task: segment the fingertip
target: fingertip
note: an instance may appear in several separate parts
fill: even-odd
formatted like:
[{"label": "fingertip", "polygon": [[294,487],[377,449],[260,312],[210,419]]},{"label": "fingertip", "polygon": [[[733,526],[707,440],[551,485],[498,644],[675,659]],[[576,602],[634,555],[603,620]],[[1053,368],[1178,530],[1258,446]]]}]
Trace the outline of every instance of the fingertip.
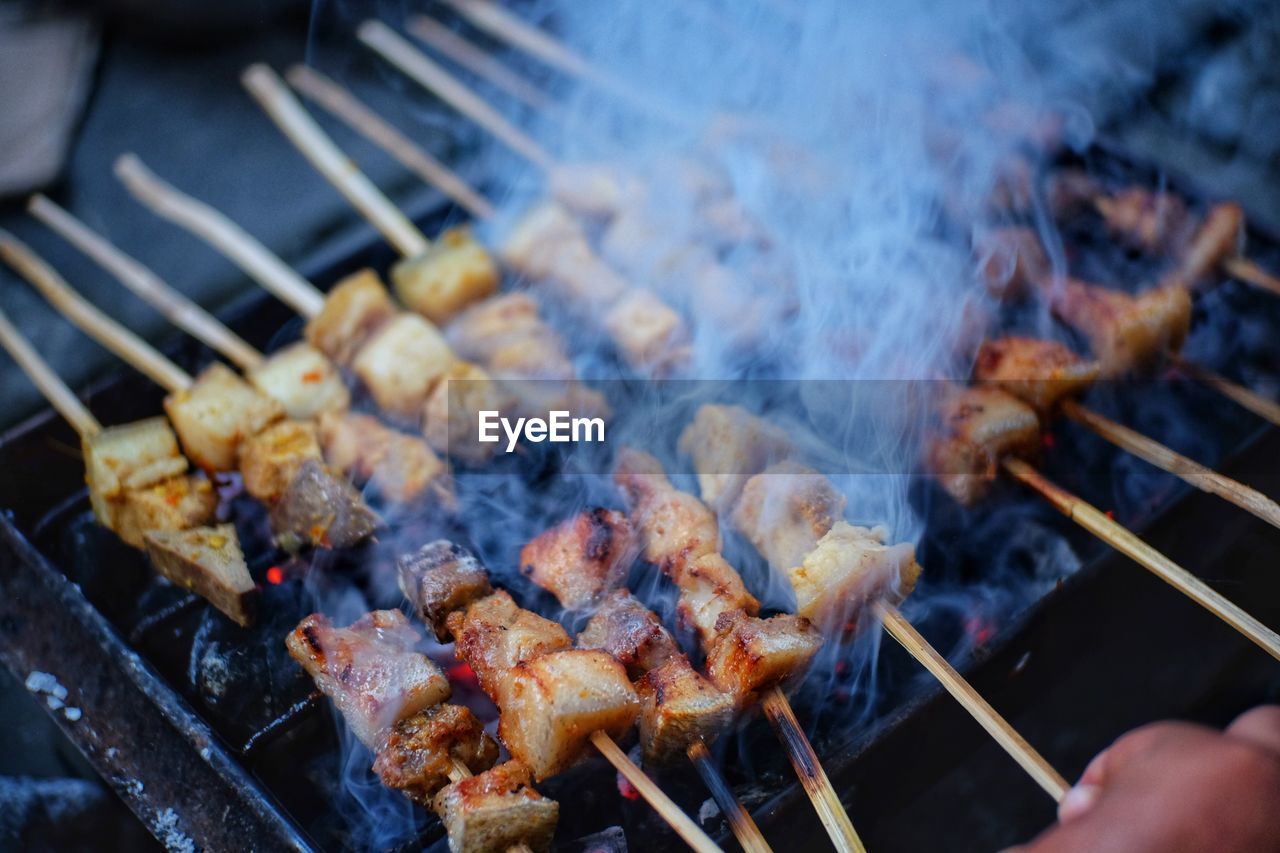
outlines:
[{"label": "fingertip", "polygon": [[1098,785],[1080,783],[1071,788],[1064,796],[1058,806],[1058,819],[1060,823],[1065,823],[1078,818],[1093,808],[1100,796],[1102,790]]}]

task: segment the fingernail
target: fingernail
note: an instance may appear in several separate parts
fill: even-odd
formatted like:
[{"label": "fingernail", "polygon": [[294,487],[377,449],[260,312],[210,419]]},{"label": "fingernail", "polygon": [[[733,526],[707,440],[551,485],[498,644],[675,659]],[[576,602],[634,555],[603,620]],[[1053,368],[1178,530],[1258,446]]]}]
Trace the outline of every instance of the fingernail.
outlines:
[{"label": "fingernail", "polygon": [[1097,785],[1079,784],[1068,790],[1059,804],[1058,809],[1058,820],[1064,823],[1076,818],[1091,809],[1099,797],[1101,790]]}]

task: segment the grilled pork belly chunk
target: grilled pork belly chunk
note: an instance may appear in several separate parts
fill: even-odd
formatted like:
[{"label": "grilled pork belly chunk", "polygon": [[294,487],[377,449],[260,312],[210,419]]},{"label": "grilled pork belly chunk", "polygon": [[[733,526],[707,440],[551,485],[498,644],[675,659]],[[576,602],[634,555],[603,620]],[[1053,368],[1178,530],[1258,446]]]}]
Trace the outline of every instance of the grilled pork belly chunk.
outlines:
[{"label": "grilled pork belly chunk", "polygon": [[399,311],[375,272],[365,269],[346,277],[329,291],[319,314],[309,320],[304,331],[305,338],[313,346],[339,365],[349,366],[367,340],[380,328],[396,316]]},{"label": "grilled pork belly chunk", "polygon": [[343,411],[350,406],[350,394],[336,366],[321,352],[305,342],[297,342],[270,355],[259,365],[246,372],[246,377],[257,389],[283,406],[287,417],[297,420],[313,419],[324,411]]},{"label": "grilled pork belly chunk", "polygon": [[402,260],[393,267],[390,274],[396,294],[404,305],[436,324],[443,324],[469,305],[489,296],[497,290],[500,274],[496,262],[465,228],[453,228],[442,233],[425,253],[416,257]]},{"label": "grilled pork belly chunk", "polygon": [[273,424],[257,434],[246,439],[240,446],[240,470],[245,490],[263,503],[274,504],[285,492],[307,460],[323,464],[323,458],[314,423],[286,419]]},{"label": "grilled pork belly chunk", "polygon": [[565,649],[544,653],[524,660],[499,675],[496,703],[500,709],[499,735],[513,757],[528,765],[537,779],[541,780],[565,770],[583,758],[592,732],[601,731],[616,739],[623,736],[635,722],[639,711],[639,699],[621,664],[599,650]]},{"label": "grilled pork belly chunk", "polygon": [[107,428],[83,440],[82,445],[90,501],[99,522],[110,529],[116,530],[118,526],[117,516],[129,490],[141,490],[184,474],[188,468],[188,460],[181,454],[177,437],[165,418],[156,417]]},{"label": "grilled pork belly chunk", "polygon": [[605,314],[603,324],[610,337],[628,364],[660,377],[676,374],[686,367],[692,356],[688,330],[679,314],[650,290],[634,289],[621,297]]},{"label": "grilled pork belly chunk", "polygon": [[511,268],[527,278],[546,284],[568,305],[579,306],[589,313],[600,311],[615,303],[628,289],[628,283],[605,264],[592,249],[584,232],[568,210],[558,204],[549,202],[537,205],[525,214],[511,231],[501,248],[501,257]]},{"label": "grilled pork belly chunk", "polygon": [[733,526],[745,536],[775,569],[784,570],[799,565],[820,538],[843,516],[846,501],[827,477],[812,469],[790,460],[785,460],[771,466],[748,480],[733,511]]},{"label": "grilled pork belly chunk", "polygon": [[855,627],[864,609],[874,602],[885,601],[896,605],[913,590],[922,569],[915,560],[914,548],[910,543],[886,544],[887,531],[884,527],[864,528],[837,521],[800,563],[785,570],[797,600],[796,613],[826,630]]},{"label": "grilled pork belly chunk", "polygon": [[221,363],[214,363],[199,374],[190,388],[168,395],[164,402],[164,407],[190,461],[203,470],[222,472],[236,470],[240,443],[284,416],[284,408],[280,403],[262,393]]},{"label": "grilled pork belly chunk", "polygon": [[144,535],[147,554],[158,572],[176,585],[193,591],[208,601],[226,616],[243,627],[250,625],[254,618],[257,601],[257,589],[249,573],[234,526],[229,523],[208,527],[200,527],[183,530],[149,530]]},{"label": "grilled pork belly chunk", "polygon": [[477,425],[480,411],[508,412],[514,408],[513,397],[502,383],[496,381],[479,365],[455,360],[439,378],[424,402],[422,413],[422,429],[429,446],[440,454],[478,463],[486,461],[496,452],[498,444],[482,443],[477,440]]},{"label": "grilled pork belly chunk", "polygon": [[719,621],[718,637],[707,649],[706,667],[708,676],[717,689],[733,698],[740,708],[755,701],[760,693],[805,670],[822,643],[822,635],[808,619],[790,614],[779,614],[763,620],[738,611],[723,614]]},{"label": "grilled pork belly chunk", "polygon": [[577,639],[579,648],[598,649],[604,651],[622,663],[631,678],[635,679],[662,665],[673,657],[684,657],[676,641],[654,613],[631,595],[626,589],[615,589],[606,596]]},{"label": "grilled pork belly chunk", "polygon": [[482,689],[498,704],[504,679],[517,664],[547,653],[570,648],[572,644],[570,637],[559,624],[518,606],[507,592],[499,589],[486,597],[473,601],[464,610],[451,612],[446,619],[448,629],[455,639],[455,655],[470,665]]},{"label": "grilled pork belly chunk", "polygon": [[1089,340],[1093,354],[1101,366],[1101,378],[1112,378],[1153,365],[1166,353],[1178,351],[1187,335],[1191,317],[1191,298],[1185,287],[1175,283],[1149,289],[1135,296],[1072,279],[1067,279],[1051,293],[1051,306],[1055,314]]},{"label": "grilled pork belly chunk", "polygon": [[693,420],[685,427],[679,439],[679,450],[690,458],[696,471],[701,499],[719,513],[727,512],[733,505],[746,482],[752,474],[785,457],[791,451],[791,444],[785,433],[769,422],[737,406],[704,403],[698,410]]},{"label": "grilled pork belly chunk", "polygon": [[112,504],[112,529],[125,543],[137,548],[144,548],[144,534],[149,531],[178,531],[210,523],[214,519],[218,504],[218,497],[210,482],[204,476],[185,475],[170,478],[142,488],[125,490],[120,501]]},{"label": "grilled pork belly chunk", "polygon": [[1097,362],[1083,358],[1058,341],[1012,336],[982,342],[976,358],[973,377],[980,383],[990,383],[1031,405],[1040,413],[1048,414],[1062,398],[1079,395],[1096,380],[1102,369]]},{"label": "grilled pork belly chunk", "polygon": [[988,385],[950,389],[939,404],[935,431],[928,441],[924,457],[925,465],[947,492],[962,505],[974,504],[987,493],[997,473],[997,467],[1004,455],[1031,456],[1037,452],[1040,442],[1039,421],[1034,409],[1006,392]]},{"label": "grilled pork belly chunk", "polygon": [[442,671],[426,655],[414,649],[421,639],[399,610],[381,610],[368,613],[346,628],[336,628],[323,613],[306,616],[286,639],[288,651],[314,681],[318,689],[331,698],[357,739],[375,751],[382,747],[393,724],[449,698],[449,684]]},{"label": "grilled pork belly chunk", "polygon": [[1240,205],[1230,202],[1213,205],[1196,232],[1181,252],[1180,263],[1176,273],[1181,280],[1192,286],[1199,284],[1211,277],[1214,271],[1226,260],[1242,251],[1244,239],[1244,214]]},{"label": "grilled pork belly chunk", "polygon": [[719,690],[705,677],[696,671],[684,655],[675,655],[659,666],[650,670],[637,680],[634,685],[640,701],[639,738],[644,763],[661,765],[679,758],[695,740],[712,741],[731,723],[735,708],[734,699]]},{"label": "grilled pork belly chunk", "polygon": [[443,703],[398,720],[391,728],[374,761],[373,770],[387,787],[400,791],[417,804],[430,807],[436,794],[450,783],[455,771],[454,760],[460,761],[474,774],[493,768],[498,756],[498,747],[494,739],[485,732],[482,724],[468,708],[453,704]]},{"label": "grilled pork belly chunk", "polygon": [[432,628],[438,640],[442,642],[453,641],[453,636],[448,625],[448,615],[456,611],[463,611],[472,603],[493,593],[487,572],[470,552],[456,544],[445,540],[438,540],[421,547],[418,551],[400,558],[398,562],[398,578],[400,588],[424,622]]},{"label": "grilled pork belly chunk", "polygon": [[335,478],[318,462],[309,460],[304,462],[294,479],[270,511],[270,523],[277,542],[287,550],[297,550],[307,545],[322,547],[342,548],[351,547],[372,534],[378,523],[378,518],[349,483]]},{"label": "grilled pork belly chunk", "polygon": [[974,254],[981,277],[989,293],[999,300],[1014,300],[1022,298],[1039,282],[1043,281],[1051,275],[1052,269],[1037,232],[1032,228],[1007,226],[993,229],[979,235],[974,241]]},{"label": "grilled pork belly chunk", "polygon": [[608,219],[641,204],[646,200],[647,191],[642,180],[613,164],[605,163],[574,163],[555,166],[548,175],[548,188],[553,198],[580,216]]},{"label": "grilled pork belly chunk", "polygon": [[496,375],[507,377],[557,379],[573,379],[574,371],[560,336],[540,317],[537,304],[528,293],[514,292],[492,297],[470,307],[453,319],[446,330],[447,338],[458,356],[486,364]]},{"label": "grilled pork belly chunk", "polygon": [[595,507],[582,512],[544,532],[525,545],[520,554],[520,571],[539,587],[552,593],[563,607],[571,609],[584,608],[623,582],[637,552],[630,522],[621,512]]},{"label": "grilled pork belly chunk", "polygon": [[1186,241],[1193,226],[1192,218],[1184,202],[1173,193],[1154,191],[1134,185],[1112,195],[1098,197],[1096,204],[1110,232],[1136,248],[1155,254],[1163,254],[1177,249]]},{"label": "grilled pork belly chunk", "polygon": [[428,395],[437,382],[446,374],[454,359],[452,351],[438,329],[422,316],[402,312],[383,326],[364,343],[352,362],[352,369],[365,385],[380,408],[390,413],[409,419],[418,420]]},{"label": "grilled pork belly chunk", "polygon": [[427,494],[446,507],[452,507],[454,500],[447,466],[431,449],[422,438],[397,431],[370,415],[347,412],[324,412],[317,421],[318,435],[325,458],[330,466],[361,483],[367,482],[379,493],[393,502],[403,503]]},{"label": "grilled pork belly chunk", "polygon": [[518,761],[509,761],[470,778],[460,780],[445,787],[435,798],[435,809],[447,830],[450,853],[494,853],[525,845],[535,853],[546,853],[550,850],[558,818],[558,803],[539,794],[531,787],[532,777],[529,768]]}]

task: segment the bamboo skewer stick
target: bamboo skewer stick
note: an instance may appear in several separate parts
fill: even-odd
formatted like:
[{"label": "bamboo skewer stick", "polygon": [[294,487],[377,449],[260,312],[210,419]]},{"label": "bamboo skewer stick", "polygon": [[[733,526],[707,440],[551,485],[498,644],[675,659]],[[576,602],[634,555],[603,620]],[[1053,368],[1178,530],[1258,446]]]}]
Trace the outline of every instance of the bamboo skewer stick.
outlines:
[{"label": "bamboo skewer stick", "polygon": [[133,153],[120,156],[115,165],[115,173],[136,199],[154,213],[202,239],[237,265],[248,275],[302,316],[308,319],[318,314],[323,306],[325,295],[244,230],[215,209],[175,188],[155,175]]},{"label": "bamboo skewer stick", "polygon": [[1205,492],[1219,496],[1274,526],[1280,527],[1280,505],[1257,490],[1213,470],[1163,445],[1072,400],[1063,402],[1062,410],[1068,417],[1085,426],[1111,443],[1161,469],[1173,474],[1189,484]]},{"label": "bamboo skewer stick", "polygon": [[808,739],[803,732],[788,700],[778,687],[774,687],[763,696],[762,705],[764,712],[785,746],[789,758],[797,775],[837,850],[843,853],[865,853],[865,849]]},{"label": "bamboo skewer stick", "polygon": [[406,75],[488,131],[513,151],[544,171],[550,171],[555,165],[555,159],[534,140],[507,120],[443,68],[427,57],[413,45],[380,21],[368,20],[356,30],[359,39]]},{"label": "bamboo skewer stick", "polygon": [[886,631],[936,678],[941,684],[1056,802],[1060,802],[1070,786],[1064,778],[954,669],[894,607],[880,602],[876,607]]},{"label": "bamboo skewer stick", "polygon": [[332,141],[306,111],[275,72],[263,64],[253,64],[242,74],[242,83],[282,131],[298,149],[386,238],[404,257],[412,257],[424,253],[430,245],[428,240],[413,224],[350,160]]},{"label": "bamboo skewer stick", "polygon": [[512,96],[536,111],[543,112],[553,110],[556,106],[547,95],[497,61],[494,57],[472,44],[432,18],[425,15],[414,15],[406,23],[406,28],[409,33],[436,51]]},{"label": "bamboo skewer stick", "polygon": [[71,214],[43,195],[31,197],[27,210],[110,272],[123,284],[145,302],[154,307],[168,320],[224,356],[242,370],[250,370],[262,363],[262,355],[209,313],[174,289],[153,272],[90,229]]},{"label": "bamboo skewer stick", "polygon": [[453,172],[360,101],[349,91],[322,74],[304,65],[293,65],[285,76],[291,85],[394,157],[403,165],[426,182],[442,191],[477,219],[493,219],[495,212],[493,206]]},{"label": "bamboo skewer stick", "polygon": [[1230,276],[1276,295],[1280,295],[1280,278],[1262,268],[1255,262],[1248,258],[1240,256],[1226,258],[1222,263],[1222,267]]},{"label": "bamboo skewer stick", "polygon": [[83,441],[101,432],[102,426],[73,392],[56,374],[12,323],[4,312],[0,310],[0,346],[7,350],[16,363],[53,407],[73,428]]},{"label": "bamboo skewer stick", "polygon": [[133,333],[100,311],[72,289],[61,276],[24,244],[6,232],[0,230],[0,255],[37,289],[70,322],[171,393],[186,389],[193,383],[192,377]]},{"label": "bamboo skewer stick", "polygon": [[1276,425],[1280,425],[1280,404],[1265,397],[1208,369],[1187,361],[1179,357],[1173,357],[1173,364],[1194,379],[1208,386],[1250,412]]},{"label": "bamboo skewer stick", "polygon": [[1276,659],[1280,661],[1280,636],[1127,529],[1093,506],[1053,484],[1028,463],[1020,459],[1008,458],[1001,462],[1006,472],[1041,495],[1066,516],[1156,575],[1237,630]]},{"label": "bamboo skewer stick", "polygon": [[619,746],[604,732],[596,731],[590,735],[591,742],[597,749],[654,809],[691,848],[702,853],[714,853],[720,849],[635,763],[631,761]]},{"label": "bamboo skewer stick", "polygon": [[687,754],[727,820],[735,836],[745,853],[771,853],[771,849],[750,814],[738,800],[718,770],[705,742],[700,737],[688,746]]}]

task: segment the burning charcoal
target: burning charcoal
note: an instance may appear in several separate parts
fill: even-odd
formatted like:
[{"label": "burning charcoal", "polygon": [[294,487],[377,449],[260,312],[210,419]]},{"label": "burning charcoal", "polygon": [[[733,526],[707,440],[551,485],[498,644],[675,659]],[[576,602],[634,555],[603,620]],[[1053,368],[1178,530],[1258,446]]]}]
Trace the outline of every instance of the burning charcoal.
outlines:
[{"label": "burning charcoal", "polygon": [[472,554],[460,546],[445,540],[438,540],[424,546],[414,553],[401,558],[398,562],[400,588],[425,623],[433,628],[436,636],[443,643],[454,639],[446,620],[451,612],[464,609],[472,602],[490,595],[493,591],[487,573]]},{"label": "burning charcoal", "polygon": [[621,584],[638,551],[629,521],[623,513],[596,507],[581,513],[546,531],[525,545],[520,554],[520,571],[538,586],[551,592],[565,608],[574,609],[586,607],[601,595]]},{"label": "burning charcoal", "polygon": [[144,534],[148,556],[157,570],[176,585],[191,589],[239,625],[248,626],[254,618],[257,600],[257,589],[250,576],[233,524],[224,524],[178,531],[151,530]]},{"label": "burning charcoal", "polygon": [[558,803],[539,794],[531,786],[530,769],[518,761],[510,761],[470,778],[460,780],[444,788],[435,798],[435,809],[446,827],[451,853],[487,853],[526,844],[534,853],[544,853],[550,849],[558,818]]},{"label": "burning charcoal", "polygon": [[484,731],[482,724],[468,708],[446,703],[398,721],[392,728],[385,745],[379,750],[372,769],[387,787],[399,790],[416,803],[429,807],[435,795],[450,782],[451,774],[455,773],[455,760],[461,762],[474,774],[493,767],[498,755],[497,743]]},{"label": "burning charcoal", "polygon": [[308,544],[321,547],[344,548],[354,545],[371,535],[378,524],[378,517],[366,505],[352,486],[331,476],[320,463],[310,460],[305,462],[280,500],[270,511],[271,526],[281,546],[287,550],[297,550]]}]

